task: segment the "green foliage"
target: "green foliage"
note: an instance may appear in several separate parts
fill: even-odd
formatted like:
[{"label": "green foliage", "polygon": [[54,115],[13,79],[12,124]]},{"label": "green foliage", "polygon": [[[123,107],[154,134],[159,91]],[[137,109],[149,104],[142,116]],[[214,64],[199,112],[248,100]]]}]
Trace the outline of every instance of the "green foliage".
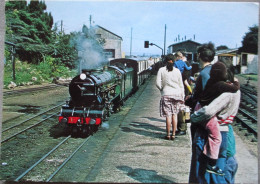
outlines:
[{"label": "green foliage", "polygon": [[49,56],[47,57],[46,58],[46,62],[42,62],[38,65],[28,63],[19,61],[17,60],[15,63],[15,72],[16,80],[14,81],[13,78],[12,67],[12,63],[9,59],[6,63],[4,67],[4,88],[7,88],[9,84],[10,84],[12,80],[14,82],[19,86],[37,84],[52,82],[53,78],[63,77],[64,78],[72,77],[76,75],[76,71],[71,70],[67,67],[66,67],[57,60],[56,59]]},{"label": "green foliage", "polygon": [[53,22],[53,18],[50,13],[45,12],[47,7],[44,1],[35,0],[30,2],[28,6],[26,1],[6,1],[6,40],[16,44],[17,56],[20,60],[24,61],[28,61],[30,63],[37,63],[42,60],[42,54],[48,54],[50,51],[48,44],[50,44],[52,40],[52,30],[51,30]]},{"label": "green foliage", "polygon": [[[99,50],[103,50],[102,46],[106,43],[104,38],[97,38],[93,29],[89,28],[84,24],[83,27],[82,32],[74,32],[66,35],[62,30],[58,30],[56,23],[52,30],[53,22],[53,18],[51,13],[46,12],[47,8],[44,0],[33,0],[27,2],[26,0],[16,1],[11,1],[6,1],[5,7],[6,21],[6,36],[5,40],[14,43],[16,46],[16,52],[15,57],[22,62],[25,62],[33,64],[40,64],[40,67],[47,69],[50,60],[55,59],[50,65],[58,70],[52,70],[53,74],[61,73],[67,70],[61,67],[67,67],[71,69],[75,68],[78,57],[78,49],[79,45],[77,41],[80,36],[82,40],[87,39],[99,47]],[[5,47],[5,52],[8,60],[10,60],[10,54],[7,47]],[[58,69],[55,65],[59,65]]]},{"label": "green foliage", "polygon": [[215,49],[219,50],[223,50],[228,49],[228,47],[224,45],[220,45],[222,46],[219,46]]},{"label": "green foliage", "polygon": [[77,50],[76,50],[74,45],[70,43],[73,36],[71,33],[70,35],[62,34],[61,32],[57,32],[55,36],[56,37],[55,41],[52,46],[53,46],[52,52],[51,53],[52,57],[56,58],[60,63],[64,63],[63,64],[71,69],[75,67],[75,62],[77,59]]},{"label": "green foliage", "polygon": [[255,26],[249,27],[249,32],[245,33],[245,37],[244,35],[242,42],[242,47],[238,50],[242,52],[254,53],[252,54],[257,54],[258,48],[258,26],[254,25]]},{"label": "green foliage", "polygon": [[240,74],[238,75],[246,79],[250,78],[250,80],[257,81],[258,81],[258,75],[256,74]]}]

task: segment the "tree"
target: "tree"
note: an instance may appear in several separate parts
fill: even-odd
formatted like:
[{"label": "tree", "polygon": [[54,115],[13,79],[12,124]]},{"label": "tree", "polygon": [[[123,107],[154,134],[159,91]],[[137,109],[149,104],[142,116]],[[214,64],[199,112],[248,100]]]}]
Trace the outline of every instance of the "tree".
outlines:
[{"label": "tree", "polygon": [[46,8],[45,2],[36,0],[29,2],[31,3],[27,6],[27,0],[23,0],[21,1],[6,1],[6,40],[16,44],[16,53],[20,60],[29,62],[34,63],[39,63],[45,55],[49,53],[50,49],[49,45],[52,40],[52,30],[53,18],[50,13],[45,12]]},{"label": "tree", "polygon": [[224,45],[221,45],[216,48],[218,50],[223,50],[228,49],[228,47]]},{"label": "tree", "polygon": [[249,27],[249,32],[245,33],[245,37],[244,35],[242,42],[242,47],[240,48],[239,49],[240,52],[246,52],[250,53],[257,54],[258,48],[258,26],[254,25],[255,26]]},{"label": "tree", "polygon": [[77,59],[77,52],[75,48],[75,45],[71,44],[71,39],[74,37],[75,33],[65,34],[63,34],[63,32],[58,31],[55,27],[54,37],[54,41],[51,46],[52,48],[51,56],[56,59],[57,65],[59,61],[61,63],[62,63],[66,66],[72,69],[73,68],[75,68],[75,62]]}]

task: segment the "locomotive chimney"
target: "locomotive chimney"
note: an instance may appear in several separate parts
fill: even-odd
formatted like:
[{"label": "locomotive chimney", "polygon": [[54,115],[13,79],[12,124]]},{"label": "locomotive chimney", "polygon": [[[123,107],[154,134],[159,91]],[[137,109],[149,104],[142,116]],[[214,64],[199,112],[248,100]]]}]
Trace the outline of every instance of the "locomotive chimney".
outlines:
[{"label": "locomotive chimney", "polygon": [[108,66],[106,64],[103,68],[103,71],[107,71],[108,70]]},{"label": "locomotive chimney", "polygon": [[91,70],[89,69],[82,69],[82,73],[86,73],[84,74],[89,75],[91,74]]}]

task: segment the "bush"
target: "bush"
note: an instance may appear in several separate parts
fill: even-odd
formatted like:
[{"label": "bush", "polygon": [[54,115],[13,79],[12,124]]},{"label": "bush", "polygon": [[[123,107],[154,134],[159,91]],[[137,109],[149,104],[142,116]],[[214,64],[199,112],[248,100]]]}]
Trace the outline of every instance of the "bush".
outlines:
[{"label": "bush", "polygon": [[16,80],[13,80],[12,62],[9,60],[5,63],[4,68],[4,88],[7,88],[8,86],[11,82],[12,81],[18,86],[37,84],[45,83],[48,82],[48,83],[53,81],[53,78],[56,78],[61,77],[66,78],[75,76],[76,72],[71,70],[63,65],[60,61],[49,56],[47,56],[45,60],[45,62],[41,62],[39,65],[31,64],[30,64],[16,60],[15,65],[15,74]]},{"label": "bush", "polygon": [[250,78],[250,80],[257,81],[258,79],[258,75],[256,74],[240,74],[238,75],[247,79]]}]

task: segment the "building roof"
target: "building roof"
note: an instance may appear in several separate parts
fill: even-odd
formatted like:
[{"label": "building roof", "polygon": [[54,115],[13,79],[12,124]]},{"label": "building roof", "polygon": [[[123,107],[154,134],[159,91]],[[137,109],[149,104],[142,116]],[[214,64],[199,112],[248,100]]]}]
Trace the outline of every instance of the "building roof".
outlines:
[{"label": "building roof", "polygon": [[186,42],[190,42],[195,44],[198,45],[202,45],[199,43],[191,40],[187,40],[185,41],[179,42],[171,45],[167,47],[176,46],[182,44]]},{"label": "building roof", "polygon": [[235,53],[237,53],[239,49],[237,48],[233,48],[235,49],[228,49],[218,50],[216,51],[216,55],[221,56],[233,56],[237,54]]},{"label": "building roof", "polygon": [[122,40],[123,40],[122,37],[121,37],[114,33],[98,25],[95,25],[101,29],[105,30],[105,31],[110,33],[114,35]]}]

